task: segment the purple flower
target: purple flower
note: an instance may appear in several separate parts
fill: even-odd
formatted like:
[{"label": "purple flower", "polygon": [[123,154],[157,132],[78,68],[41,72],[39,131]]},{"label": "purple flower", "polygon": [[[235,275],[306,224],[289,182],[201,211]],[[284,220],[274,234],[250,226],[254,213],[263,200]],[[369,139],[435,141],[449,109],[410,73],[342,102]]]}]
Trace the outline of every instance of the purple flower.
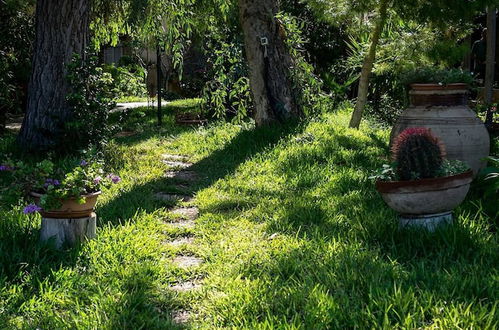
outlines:
[{"label": "purple flower", "polygon": [[32,214],[40,211],[43,209],[38,206],[34,204],[29,204],[31,205],[26,206],[23,211],[24,214]]},{"label": "purple flower", "polygon": [[111,179],[114,184],[116,184],[120,182],[121,180],[121,178],[119,176],[115,175],[113,175]]},{"label": "purple flower", "polygon": [[113,174],[108,174],[106,178],[111,180],[112,182],[112,183],[116,184],[120,182],[121,180],[122,179],[118,176]]},{"label": "purple flower", "polygon": [[52,185],[53,186],[59,186],[60,184],[59,180],[55,179],[47,179],[44,185],[45,189],[46,188]]},{"label": "purple flower", "polygon": [[0,165],[0,172],[3,171],[11,171],[14,169],[11,166],[7,165]]},{"label": "purple flower", "polygon": [[80,164],[80,166],[84,166],[83,167],[88,165],[88,162],[86,160],[82,160]]},{"label": "purple flower", "polygon": [[102,177],[101,176],[97,176],[93,181],[93,183],[97,185],[98,183],[99,185],[102,180]]}]

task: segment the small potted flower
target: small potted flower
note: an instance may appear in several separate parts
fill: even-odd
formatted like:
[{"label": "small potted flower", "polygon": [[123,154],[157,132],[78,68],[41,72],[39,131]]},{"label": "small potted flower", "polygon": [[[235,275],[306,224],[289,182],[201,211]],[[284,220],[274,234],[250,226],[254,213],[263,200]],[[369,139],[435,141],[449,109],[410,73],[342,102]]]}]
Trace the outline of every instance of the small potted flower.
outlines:
[{"label": "small potted flower", "polygon": [[83,161],[70,172],[59,176],[54,169],[54,164],[49,161],[45,161],[37,165],[38,172],[33,180],[30,195],[34,198],[35,203],[27,206],[24,211],[27,213],[39,212],[44,218],[67,219],[72,219],[88,217],[92,214],[95,209],[95,205],[103,187],[108,187],[121,181],[119,176],[112,174],[105,174],[100,163]]},{"label": "small potted flower", "polygon": [[452,210],[463,202],[469,190],[473,177],[473,173],[469,166],[460,161],[445,159],[445,148],[442,142],[426,128],[417,127],[406,129],[396,138],[392,147],[393,165],[385,165],[381,171],[373,177],[377,180],[376,187],[385,202],[393,209],[400,214],[400,226],[421,226],[433,231],[441,223],[448,223],[452,221]]}]

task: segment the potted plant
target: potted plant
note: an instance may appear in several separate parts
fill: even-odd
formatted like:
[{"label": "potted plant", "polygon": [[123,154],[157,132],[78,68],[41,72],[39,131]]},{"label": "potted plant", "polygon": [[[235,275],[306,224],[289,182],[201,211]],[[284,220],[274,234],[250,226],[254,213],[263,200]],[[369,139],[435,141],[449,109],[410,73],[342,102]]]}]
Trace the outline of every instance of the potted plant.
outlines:
[{"label": "potted plant", "polygon": [[376,187],[385,202],[393,209],[400,214],[400,227],[411,226],[418,226],[433,230],[441,223],[450,223],[452,219],[452,210],[464,200],[468,192],[473,176],[472,170],[465,163],[455,160],[449,160],[445,158],[445,147],[441,140],[434,136],[429,129],[420,127],[407,129],[397,136],[392,147],[392,155],[394,163],[390,165],[385,165],[379,173],[373,177],[377,180]]},{"label": "potted plant", "polygon": [[94,210],[98,197],[101,193],[102,188],[120,182],[119,176],[112,174],[105,174],[100,163],[83,161],[71,171],[64,174],[58,173],[54,168],[54,164],[47,160],[37,164],[31,174],[31,178],[28,186],[31,191],[30,196],[34,198],[35,203],[29,205],[24,209],[25,213],[39,212],[44,218],[65,219],[73,219],[90,217]]},{"label": "potted plant", "polygon": [[407,73],[403,82],[409,89],[410,105],[400,116],[391,133],[391,143],[393,144],[395,138],[404,130],[411,127],[427,127],[446,144],[447,158],[451,160],[460,160],[465,162],[473,169],[475,176],[485,165],[483,159],[489,155],[490,147],[490,138],[484,124],[471,109],[468,105],[469,87],[473,82],[473,76],[469,73],[458,69],[448,70],[443,70],[432,68],[422,68]]}]

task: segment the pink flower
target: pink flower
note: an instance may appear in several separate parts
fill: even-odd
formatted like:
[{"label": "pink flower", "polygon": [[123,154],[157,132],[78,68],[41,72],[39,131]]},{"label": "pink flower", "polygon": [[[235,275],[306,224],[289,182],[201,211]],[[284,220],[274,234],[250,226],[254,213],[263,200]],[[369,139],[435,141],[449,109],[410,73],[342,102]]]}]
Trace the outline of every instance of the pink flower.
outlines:
[{"label": "pink flower", "polygon": [[101,180],[102,182],[102,178],[101,176],[97,176],[93,181],[93,183],[97,185],[100,184]]}]

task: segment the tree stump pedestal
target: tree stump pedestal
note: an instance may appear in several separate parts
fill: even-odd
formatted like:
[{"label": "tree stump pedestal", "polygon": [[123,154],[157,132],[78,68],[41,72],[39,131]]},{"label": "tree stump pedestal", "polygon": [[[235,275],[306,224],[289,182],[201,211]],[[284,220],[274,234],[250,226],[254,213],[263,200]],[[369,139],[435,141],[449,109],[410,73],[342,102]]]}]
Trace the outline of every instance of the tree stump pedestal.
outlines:
[{"label": "tree stump pedestal", "polygon": [[90,217],[71,219],[42,218],[41,230],[40,235],[40,240],[44,242],[54,238],[54,242],[57,249],[59,249],[65,246],[73,246],[84,241],[95,238],[96,234],[96,223],[97,217],[94,212]]}]

